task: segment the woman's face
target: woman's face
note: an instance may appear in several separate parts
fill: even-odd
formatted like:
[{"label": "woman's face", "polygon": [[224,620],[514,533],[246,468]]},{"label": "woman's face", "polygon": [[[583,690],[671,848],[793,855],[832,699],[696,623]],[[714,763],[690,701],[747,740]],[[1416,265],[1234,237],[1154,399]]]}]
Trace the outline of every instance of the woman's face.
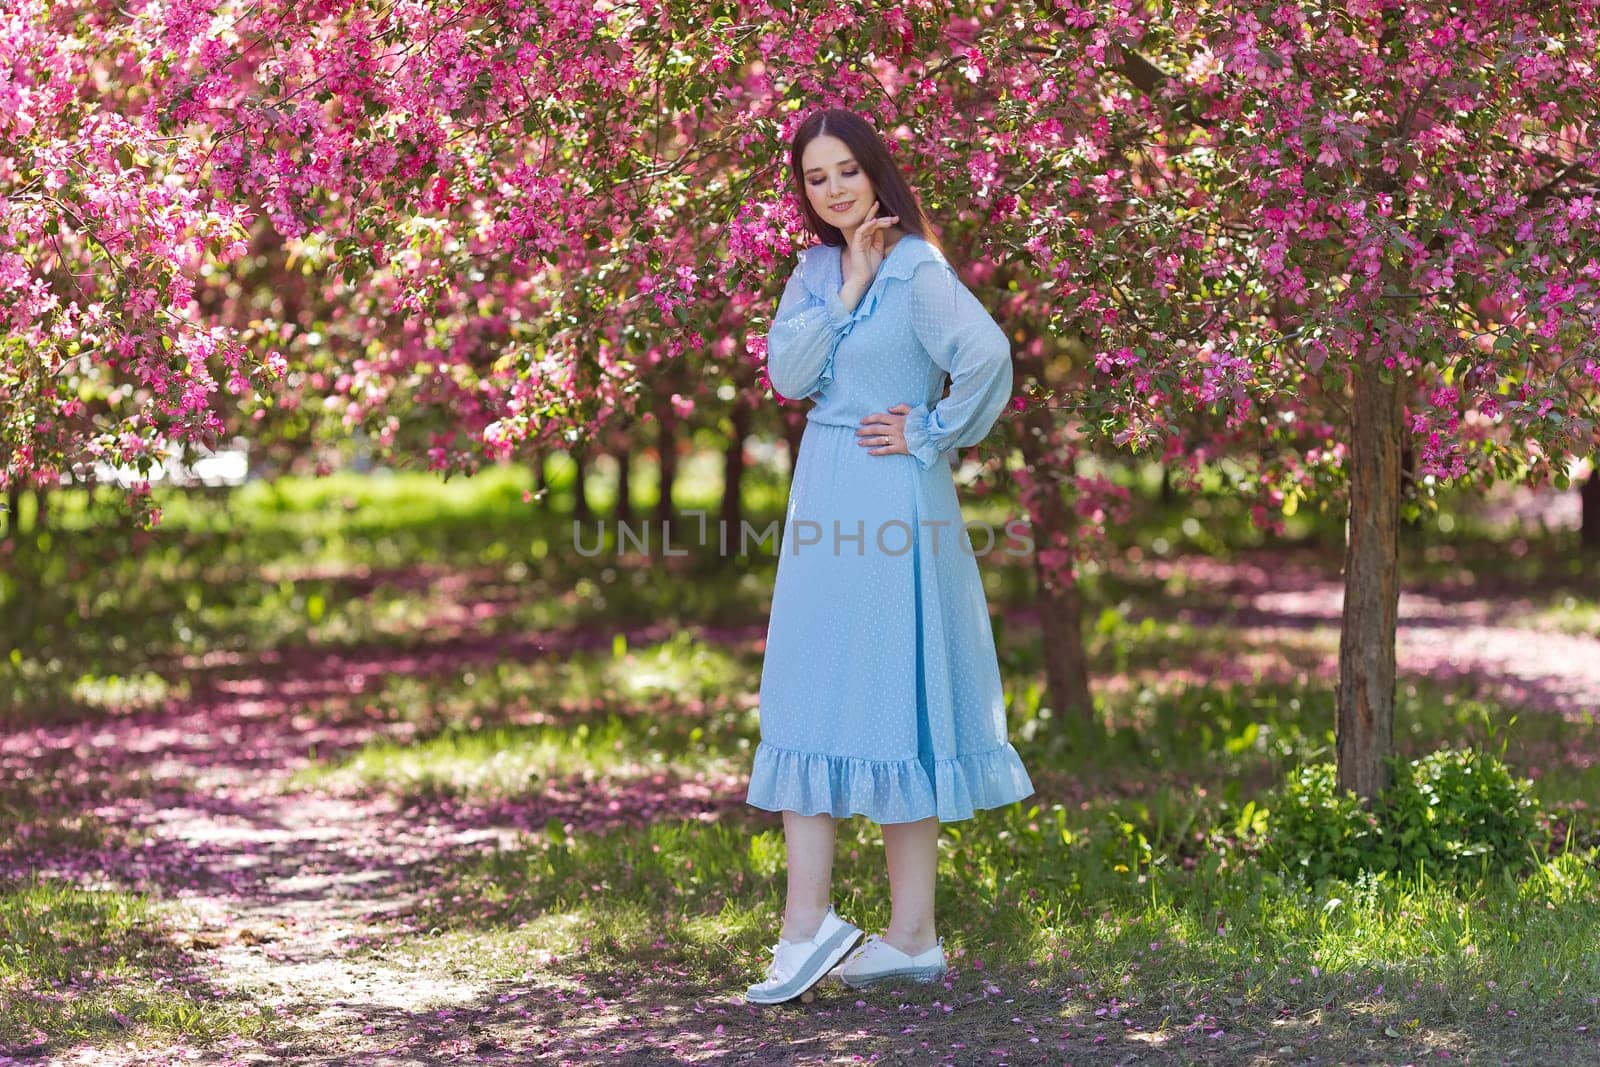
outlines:
[{"label": "woman's face", "polygon": [[[828,134],[812,140],[802,152],[802,178],[811,206],[818,216],[847,233],[866,220],[876,194],[871,182],[844,142]],[[835,208],[844,205],[841,211]]]}]

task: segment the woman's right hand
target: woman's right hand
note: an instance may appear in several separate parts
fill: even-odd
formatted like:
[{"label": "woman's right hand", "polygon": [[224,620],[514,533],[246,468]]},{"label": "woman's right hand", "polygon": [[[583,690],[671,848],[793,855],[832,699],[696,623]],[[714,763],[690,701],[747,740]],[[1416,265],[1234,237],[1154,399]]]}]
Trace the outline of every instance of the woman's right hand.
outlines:
[{"label": "woman's right hand", "polygon": [[871,205],[873,216],[858,226],[848,244],[849,268],[852,286],[859,285],[862,294],[868,288],[885,256],[883,233],[898,221],[898,216],[875,217],[880,203],[876,198]]}]

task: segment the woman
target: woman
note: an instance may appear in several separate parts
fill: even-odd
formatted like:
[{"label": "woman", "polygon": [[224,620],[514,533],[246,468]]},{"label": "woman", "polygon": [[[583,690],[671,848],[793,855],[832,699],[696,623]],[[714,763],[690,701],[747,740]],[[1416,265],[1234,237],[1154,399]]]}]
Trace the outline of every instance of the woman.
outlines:
[{"label": "woman", "polygon": [[945,973],[946,958],[933,921],[938,825],[1031,796],[1034,786],[1006,734],[1006,711],[985,597],[950,470],[957,449],[983,440],[1010,398],[1012,376],[1009,339],[947,263],[919,204],[874,129],[850,111],[831,109],[810,115],[794,134],[789,161],[808,225],[823,241],[801,252],[768,334],[768,373],[776,393],[814,399],[795,466],[782,536],[760,688],[761,741],[754,754],[747,804],[783,813],[789,863],[785,921],[765,978],[746,993],[752,1003],[778,1003],[802,995],[855,947],[863,932],[837,915],[830,904],[835,819],[860,813],[882,825],[891,885],[892,919],[884,935],[871,935],[834,973],[856,988],[897,977],[931,981]]}]

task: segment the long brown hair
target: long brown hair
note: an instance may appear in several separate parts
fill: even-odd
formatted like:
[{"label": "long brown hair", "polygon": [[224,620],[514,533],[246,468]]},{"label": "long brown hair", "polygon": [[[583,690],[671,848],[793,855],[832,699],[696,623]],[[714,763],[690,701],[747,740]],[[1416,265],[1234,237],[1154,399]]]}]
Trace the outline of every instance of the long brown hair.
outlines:
[{"label": "long brown hair", "polygon": [[879,216],[894,215],[901,230],[921,236],[943,256],[944,250],[916,195],[895,164],[887,146],[874,128],[858,114],[846,109],[830,108],[813,112],[804,119],[793,135],[790,151],[791,176],[797,199],[810,231],[818,235],[824,244],[837,247],[845,245],[843,232],[817,214],[806,193],[802,163],[803,152],[812,140],[825,135],[835,137],[845,144],[872,184],[879,202]]}]

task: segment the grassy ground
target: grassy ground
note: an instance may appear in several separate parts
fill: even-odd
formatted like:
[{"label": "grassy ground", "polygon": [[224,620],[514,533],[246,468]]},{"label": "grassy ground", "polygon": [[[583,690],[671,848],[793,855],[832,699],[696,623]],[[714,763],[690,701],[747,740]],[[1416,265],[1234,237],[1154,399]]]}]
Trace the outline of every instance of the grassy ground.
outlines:
[{"label": "grassy ground", "polygon": [[[1599,650],[1600,564],[1570,552],[1561,534],[1459,514],[1408,534],[1399,744],[1405,755],[1493,740],[1517,773],[1531,776],[1543,810],[1530,873],[1450,884],[1411,875],[1307,887],[1276,875],[1260,859],[1272,789],[1295,765],[1331,757],[1337,557],[1325,517],[1302,519],[1292,544],[1263,544],[1220,502],[1144,503],[1119,552],[1086,576],[1090,651],[1100,698],[1093,722],[1063,717],[1048,706],[1024,568],[985,563],[1015,743],[1036,784],[1034,797],[941,830],[939,920],[953,968],[942,985],[852,993],[837,985],[811,1005],[745,1006],[782,917],[785,859],[780,819],[741,802],[760,723],[755,700],[773,558],[580,556],[565,512],[524,503],[525,473],[501,470],[470,481],[367,477],[251,486],[221,503],[173,496],[138,551],[77,500],[60,503],[48,542],[26,537],[0,577],[0,716],[0,1051],[163,1063],[189,1047],[216,1056],[427,1062],[751,1060],[757,1062],[1245,1062],[1588,1061],[1600,1028],[1600,906],[1592,806],[1600,787],[1590,688],[1570,657]],[[887,924],[890,900],[877,827],[860,817],[838,823],[834,900],[840,912],[870,932]],[[781,516],[782,478],[768,471],[750,486],[753,523]],[[694,467],[679,503],[715,514],[714,481]]]},{"label": "grassy ground", "polygon": [[197,971],[181,940],[173,936],[174,921],[161,903],[141,894],[115,890],[81,890],[57,880],[17,879],[0,891],[0,987],[7,992],[3,1037],[13,1052],[104,1037],[137,1027],[207,1040],[230,1034],[255,1034],[261,1031],[266,1018],[252,1006],[230,1003],[226,993]]}]

